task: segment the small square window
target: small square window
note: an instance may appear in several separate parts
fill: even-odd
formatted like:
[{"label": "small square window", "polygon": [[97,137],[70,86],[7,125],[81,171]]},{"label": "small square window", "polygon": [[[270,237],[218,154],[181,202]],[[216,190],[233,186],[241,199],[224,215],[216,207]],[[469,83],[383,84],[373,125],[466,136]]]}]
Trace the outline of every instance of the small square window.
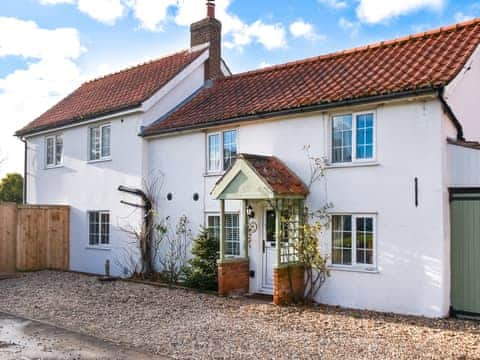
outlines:
[{"label": "small square window", "polygon": [[101,245],[104,246],[110,244],[110,216],[109,212],[101,211],[92,211],[88,213],[89,225],[89,246],[97,246]]}]

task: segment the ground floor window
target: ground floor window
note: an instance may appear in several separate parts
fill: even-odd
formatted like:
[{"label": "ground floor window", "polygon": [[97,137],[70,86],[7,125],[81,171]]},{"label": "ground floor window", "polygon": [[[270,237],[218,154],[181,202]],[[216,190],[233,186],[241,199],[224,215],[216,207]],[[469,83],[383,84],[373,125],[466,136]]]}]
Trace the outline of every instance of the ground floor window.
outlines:
[{"label": "ground floor window", "polygon": [[[238,213],[226,213],[225,216],[225,256],[240,256],[240,221]],[[209,236],[212,236],[218,239],[220,238],[220,214],[207,214],[207,228]]]},{"label": "ground floor window", "polygon": [[88,213],[89,223],[89,246],[110,245],[110,215],[108,211],[92,211]]},{"label": "ground floor window", "polygon": [[332,265],[351,266],[375,266],[375,246],[376,238],[375,234],[376,220],[373,215],[332,215],[332,244],[331,259]]}]

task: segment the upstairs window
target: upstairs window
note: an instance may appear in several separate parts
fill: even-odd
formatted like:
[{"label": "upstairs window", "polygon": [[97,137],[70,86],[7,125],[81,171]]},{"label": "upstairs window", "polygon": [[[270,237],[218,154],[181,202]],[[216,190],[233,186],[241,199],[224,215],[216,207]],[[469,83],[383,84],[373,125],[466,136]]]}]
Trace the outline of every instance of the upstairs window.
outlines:
[{"label": "upstairs window", "polygon": [[372,161],[375,157],[375,121],[373,113],[359,113],[355,114],[349,114],[332,117],[332,163],[345,163],[367,161]]},{"label": "upstairs window", "polygon": [[235,161],[237,156],[237,130],[224,131],[224,132],[209,134],[207,144],[207,164],[208,172],[219,172],[224,171],[231,167]]},{"label": "upstairs window", "polygon": [[46,167],[52,167],[61,166],[63,163],[63,135],[55,135],[53,136],[46,137]]},{"label": "upstairs window", "polygon": [[111,125],[101,125],[103,126],[91,127],[89,130],[89,161],[106,160],[110,159],[111,155]]}]

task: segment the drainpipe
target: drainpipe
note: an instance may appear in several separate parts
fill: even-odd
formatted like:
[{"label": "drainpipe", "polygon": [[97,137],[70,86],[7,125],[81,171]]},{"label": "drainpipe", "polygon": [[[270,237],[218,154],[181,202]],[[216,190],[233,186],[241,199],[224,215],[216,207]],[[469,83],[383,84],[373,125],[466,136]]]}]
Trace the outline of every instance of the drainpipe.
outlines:
[{"label": "drainpipe", "polygon": [[438,97],[441,103],[442,103],[443,109],[456,128],[457,132],[457,140],[461,141],[465,141],[464,133],[463,132],[463,128],[460,122],[445,98],[445,87],[443,87],[438,90]]},{"label": "drainpipe", "polygon": [[24,138],[20,138],[20,139],[24,144],[24,167],[23,186],[23,204],[27,204],[27,170],[28,150],[28,144],[26,139]]}]

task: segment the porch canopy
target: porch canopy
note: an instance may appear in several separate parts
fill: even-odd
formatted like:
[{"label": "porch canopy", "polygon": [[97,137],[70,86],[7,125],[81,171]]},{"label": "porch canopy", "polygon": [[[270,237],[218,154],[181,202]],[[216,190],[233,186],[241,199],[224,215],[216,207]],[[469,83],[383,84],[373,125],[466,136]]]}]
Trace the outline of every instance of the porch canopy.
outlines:
[{"label": "porch canopy", "polygon": [[310,192],[307,187],[298,176],[276,157],[270,156],[247,154],[239,154],[234,164],[216,184],[210,195],[215,199],[220,200],[220,260],[225,261],[225,200],[242,200],[243,222],[242,226],[244,253],[248,260],[248,219],[247,209],[249,200],[264,200],[269,202],[276,213],[275,239],[276,243],[276,264],[278,268],[282,263],[282,238],[285,232],[282,228],[281,218],[287,205],[296,209],[297,219],[297,225],[301,225],[304,205],[304,200]]}]

